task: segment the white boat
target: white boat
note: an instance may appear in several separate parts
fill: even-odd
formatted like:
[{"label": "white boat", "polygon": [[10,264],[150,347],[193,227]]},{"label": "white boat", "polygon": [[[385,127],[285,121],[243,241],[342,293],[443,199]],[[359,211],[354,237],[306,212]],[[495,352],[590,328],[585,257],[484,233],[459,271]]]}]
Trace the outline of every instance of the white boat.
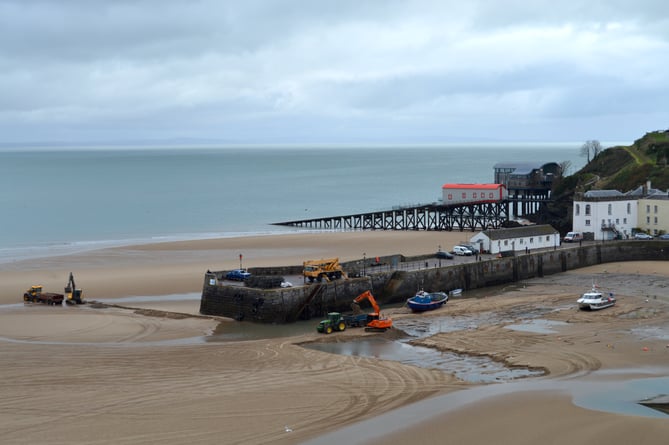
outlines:
[{"label": "white boat", "polygon": [[597,286],[593,286],[591,290],[583,294],[577,301],[581,310],[597,310],[606,308],[615,305],[616,299],[612,292],[604,293],[598,290]]}]

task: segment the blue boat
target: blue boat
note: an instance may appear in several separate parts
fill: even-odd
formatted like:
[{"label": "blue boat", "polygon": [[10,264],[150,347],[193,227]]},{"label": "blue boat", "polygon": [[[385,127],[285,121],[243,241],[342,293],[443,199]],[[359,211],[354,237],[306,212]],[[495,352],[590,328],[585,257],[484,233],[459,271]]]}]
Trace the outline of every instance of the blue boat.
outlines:
[{"label": "blue boat", "polygon": [[407,299],[407,304],[410,309],[415,312],[422,312],[437,309],[447,302],[448,298],[448,294],[441,292],[436,292],[430,293],[420,290],[414,297]]}]

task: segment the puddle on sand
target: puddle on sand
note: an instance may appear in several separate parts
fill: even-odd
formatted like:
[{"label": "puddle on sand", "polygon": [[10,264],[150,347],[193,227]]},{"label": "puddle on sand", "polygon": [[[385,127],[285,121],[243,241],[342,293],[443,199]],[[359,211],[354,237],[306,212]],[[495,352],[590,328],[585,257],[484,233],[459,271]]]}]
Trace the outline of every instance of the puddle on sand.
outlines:
[{"label": "puddle on sand", "polygon": [[174,294],[154,296],[135,296],[112,298],[95,299],[99,302],[109,304],[119,304],[145,302],[164,302],[187,301],[201,300],[201,293],[188,293],[184,294]]},{"label": "puddle on sand", "polygon": [[473,356],[440,351],[430,348],[408,344],[407,341],[418,338],[426,338],[437,334],[476,329],[480,326],[489,324],[510,323],[520,319],[520,323],[512,325],[511,329],[540,333],[553,333],[550,328],[563,323],[537,318],[556,309],[550,308],[535,308],[534,310],[502,314],[494,312],[488,312],[465,316],[437,316],[402,318],[394,321],[394,325],[412,338],[399,341],[391,341],[381,338],[369,338],[333,343],[314,343],[302,345],[308,348],[336,354],[371,357],[380,359],[396,361],[413,366],[436,369],[453,374],[460,379],[472,383],[483,383],[504,382],[525,377],[537,377],[543,375],[542,371],[519,368],[510,368],[487,357]]},{"label": "puddle on sand", "polygon": [[[665,326],[652,326],[648,327],[644,327],[636,328],[631,329],[632,334],[636,336],[642,340],[647,339],[652,339],[669,340],[669,327]],[[669,348],[669,345],[666,346]]]},{"label": "puddle on sand", "polygon": [[580,387],[578,391],[572,388],[573,400],[576,405],[588,409],[648,417],[666,418],[667,414],[660,409],[645,406],[644,402],[655,400],[664,401],[662,397],[669,387],[669,377],[659,377],[655,378],[636,379],[623,382],[617,381],[579,382]]},{"label": "puddle on sand", "polygon": [[394,361],[418,367],[436,369],[453,374],[460,379],[472,383],[485,383],[504,382],[524,377],[539,376],[544,374],[540,371],[535,371],[523,368],[509,368],[486,357],[470,356],[438,351],[434,349],[412,345],[398,341],[391,341],[381,338],[370,338],[356,341],[331,343],[312,343],[303,345],[304,347],[330,353],[354,356],[361,356]]},{"label": "puddle on sand", "polygon": [[483,313],[471,316],[438,316],[407,318],[399,319],[393,321],[395,327],[403,331],[410,336],[418,338],[425,338],[436,334],[475,329],[479,326],[491,323],[495,320],[495,314],[491,313]]},{"label": "puddle on sand", "polygon": [[311,320],[285,324],[264,324],[241,321],[220,322],[211,335],[206,338],[206,342],[243,341],[296,336],[315,332],[317,323]]},{"label": "puddle on sand", "polygon": [[528,320],[522,323],[510,325],[505,326],[506,329],[517,331],[534,333],[543,334],[548,334],[557,333],[554,327],[566,326],[568,324],[566,322],[542,319],[535,319],[531,320]]},{"label": "puddle on sand", "polygon": [[455,410],[468,403],[482,402],[487,398],[524,391],[564,391],[572,395],[575,404],[587,409],[599,411],[644,417],[667,418],[662,412],[643,406],[639,402],[639,394],[656,394],[669,386],[669,377],[660,377],[627,381],[607,382],[544,379],[507,383],[503,385],[485,385],[422,400],[366,420],[355,423],[307,441],[302,445],[324,445],[350,442],[353,437],[356,443],[378,442],[382,435],[390,435],[407,427],[416,425],[421,421],[435,418],[436,414],[442,415]]},{"label": "puddle on sand", "polygon": [[553,333],[548,329],[552,326],[557,326],[561,323],[539,318],[549,313],[566,309],[562,307],[558,308],[536,307],[531,309],[527,308],[500,312],[486,312],[463,316],[446,315],[442,316],[414,317],[394,320],[394,326],[415,338],[425,338],[436,334],[475,329],[482,325],[516,323],[511,326],[519,326],[517,330],[525,330],[529,332],[544,333]]}]

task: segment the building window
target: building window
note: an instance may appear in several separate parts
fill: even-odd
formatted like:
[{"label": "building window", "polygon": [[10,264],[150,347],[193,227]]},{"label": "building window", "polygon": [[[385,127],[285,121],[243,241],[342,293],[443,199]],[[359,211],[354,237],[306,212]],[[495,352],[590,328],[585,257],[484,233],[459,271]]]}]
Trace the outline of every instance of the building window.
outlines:
[{"label": "building window", "polygon": [[616,224],[617,226],[620,222],[619,218],[616,218]]},{"label": "building window", "polygon": [[624,218],[623,220],[623,224],[627,224],[627,218]]},{"label": "building window", "polygon": [[650,218],[648,215],[646,218],[646,223],[649,224],[650,224]]},{"label": "building window", "polygon": [[505,246],[508,246],[508,240],[505,240],[504,243]]},{"label": "building window", "polygon": [[492,199],[494,198],[494,193],[492,192],[489,193],[489,198]]},{"label": "building window", "polygon": [[646,213],[650,213],[650,205],[647,205],[646,208]]},{"label": "building window", "polygon": [[452,200],[453,198],[452,194],[448,194],[448,200]]},{"label": "building window", "polygon": [[590,226],[590,220],[588,219],[585,220],[585,225],[588,226]]},{"label": "building window", "polygon": [[631,203],[627,203],[627,214],[631,214]]},{"label": "building window", "polygon": [[658,218],[656,217],[654,217],[654,225],[657,225],[658,223]]},{"label": "building window", "polygon": [[585,211],[585,215],[588,216],[591,214],[591,208],[590,204],[586,204]]},{"label": "building window", "polygon": [[477,192],[473,192],[473,198],[476,199],[477,197]]},{"label": "building window", "polygon": [[609,203],[608,206],[608,215],[612,215],[612,204]]},{"label": "building window", "polygon": [[657,214],[658,212],[658,207],[656,204],[654,207],[654,213]]},{"label": "building window", "polygon": [[466,192],[463,192],[462,195],[462,199],[466,199],[467,197],[467,196]]},{"label": "building window", "polygon": [[576,204],[575,207],[575,214],[576,216],[580,215],[580,204]]}]

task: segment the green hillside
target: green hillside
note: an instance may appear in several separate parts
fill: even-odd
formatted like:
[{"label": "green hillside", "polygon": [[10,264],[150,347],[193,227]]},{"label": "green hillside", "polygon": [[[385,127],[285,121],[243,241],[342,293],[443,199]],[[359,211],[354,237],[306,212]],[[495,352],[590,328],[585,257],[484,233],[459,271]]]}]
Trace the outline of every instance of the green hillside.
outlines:
[{"label": "green hillside", "polygon": [[604,190],[615,189],[624,193],[645,184],[649,180],[653,188],[664,190],[669,189],[669,130],[648,133],[629,146],[617,146],[604,149],[579,171],[572,175],[563,177],[555,181],[552,194],[554,200],[533,217],[534,222],[551,224],[562,233],[571,230],[571,211],[574,195],[592,190]]},{"label": "green hillside", "polygon": [[669,187],[669,171],[668,167],[669,153],[669,132],[663,131],[649,133],[629,146],[613,147],[605,150],[578,173],[593,173],[601,176],[601,180],[593,185],[592,189],[614,189],[626,192],[646,183],[650,179],[653,188],[665,190]]}]

